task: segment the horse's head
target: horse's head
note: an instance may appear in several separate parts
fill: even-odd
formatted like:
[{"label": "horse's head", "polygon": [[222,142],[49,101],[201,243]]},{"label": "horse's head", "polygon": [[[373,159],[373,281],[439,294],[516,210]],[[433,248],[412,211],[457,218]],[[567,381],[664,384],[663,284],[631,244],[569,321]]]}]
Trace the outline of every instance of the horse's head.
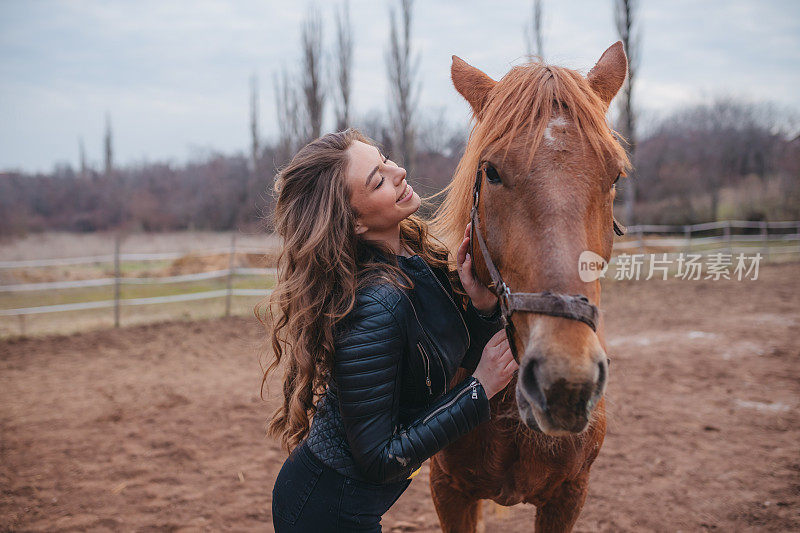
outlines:
[{"label": "horse's head", "polygon": [[[515,292],[550,292],[585,295],[596,307],[600,305],[600,281],[579,274],[579,258],[584,250],[593,252],[609,261],[614,237],[613,206],[616,179],[625,174],[630,162],[605,118],[610,102],[625,81],[628,63],[620,41],[609,47],[586,77],[568,68],[531,63],[515,67],[498,82],[454,56],[451,75],[456,88],[472,107],[476,121],[454,182],[460,182],[459,197],[473,199],[465,189],[473,183],[476,170],[482,169],[479,218],[490,256],[508,286]],[[608,369],[601,317],[596,330],[577,320],[529,312],[513,312],[514,341],[520,361],[516,395],[520,417],[531,427],[537,426],[548,435],[576,434],[586,429],[605,391]],[[458,205],[449,193],[444,206],[456,214],[462,229],[470,205]],[[488,284],[491,279],[477,245],[473,243],[475,268],[480,279]]]}]

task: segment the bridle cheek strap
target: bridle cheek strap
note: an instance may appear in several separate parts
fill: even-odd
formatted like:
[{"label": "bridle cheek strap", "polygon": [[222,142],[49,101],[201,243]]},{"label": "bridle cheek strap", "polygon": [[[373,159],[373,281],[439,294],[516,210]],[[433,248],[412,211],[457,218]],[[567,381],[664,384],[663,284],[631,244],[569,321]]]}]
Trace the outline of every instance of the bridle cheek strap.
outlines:
[{"label": "bridle cheek strap", "polygon": [[616,219],[613,219],[613,227],[614,231],[617,236],[623,236],[627,230],[628,229],[624,226],[623,226],[616,221]]}]

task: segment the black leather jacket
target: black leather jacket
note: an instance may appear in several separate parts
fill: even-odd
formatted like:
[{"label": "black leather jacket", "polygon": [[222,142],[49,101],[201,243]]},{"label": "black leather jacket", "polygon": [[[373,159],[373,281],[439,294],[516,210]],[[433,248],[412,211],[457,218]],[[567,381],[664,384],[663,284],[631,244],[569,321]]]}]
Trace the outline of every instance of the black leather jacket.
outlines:
[{"label": "black leather jacket", "polygon": [[310,450],[324,463],[344,475],[365,481],[387,483],[405,479],[427,459],[490,417],[489,401],[480,382],[471,376],[447,390],[458,367],[463,366],[471,374],[476,367],[487,342],[502,326],[498,305],[491,316],[483,317],[469,301],[466,310],[459,305],[445,271],[431,268],[418,254],[410,257],[397,256],[400,268],[415,282],[412,290],[399,289],[387,282],[370,286],[358,292],[354,308],[337,328],[333,373],[327,390],[318,401],[307,440]]}]

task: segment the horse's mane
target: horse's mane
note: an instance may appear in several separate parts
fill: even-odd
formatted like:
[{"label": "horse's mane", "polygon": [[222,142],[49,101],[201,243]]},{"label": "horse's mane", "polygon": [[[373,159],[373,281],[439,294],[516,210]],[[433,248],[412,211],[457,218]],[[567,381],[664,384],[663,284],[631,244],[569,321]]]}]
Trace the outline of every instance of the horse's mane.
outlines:
[{"label": "horse's mane", "polygon": [[472,188],[481,153],[489,146],[507,153],[519,130],[526,128],[531,144],[528,149],[530,165],[552,116],[561,114],[576,126],[582,138],[587,139],[592,150],[598,157],[611,157],[617,159],[624,171],[631,167],[626,153],[615,137],[619,137],[606,120],[606,106],[581,74],[568,68],[534,62],[513,67],[492,89],[471,130],[465,151],[457,167],[452,181],[440,192],[432,195],[429,200],[446,193],[445,198],[430,221],[431,231],[454,253],[462,239],[472,205]]}]

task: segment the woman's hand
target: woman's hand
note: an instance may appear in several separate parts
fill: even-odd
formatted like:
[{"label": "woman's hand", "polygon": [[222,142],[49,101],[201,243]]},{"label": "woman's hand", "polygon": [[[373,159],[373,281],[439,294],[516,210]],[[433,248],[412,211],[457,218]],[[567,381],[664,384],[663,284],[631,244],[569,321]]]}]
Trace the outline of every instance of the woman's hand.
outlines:
[{"label": "woman's hand", "polygon": [[479,380],[487,395],[490,399],[507,386],[518,366],[514,360],[511,352],[505,329],[501,329],[490,339],[484,348],[479,364],[472,375]]},{"label": "woman's hand", "polygon": [[470,298],[474,307],[478,310],[485,314],[490,314],[494,308],[498,300],[494,294],[474,276],[472,257],[467,252],[470,242],[470,237],[471,221],[466,227],[464,239],[458,249],[456,256],[458,273],[463,287]]}]

